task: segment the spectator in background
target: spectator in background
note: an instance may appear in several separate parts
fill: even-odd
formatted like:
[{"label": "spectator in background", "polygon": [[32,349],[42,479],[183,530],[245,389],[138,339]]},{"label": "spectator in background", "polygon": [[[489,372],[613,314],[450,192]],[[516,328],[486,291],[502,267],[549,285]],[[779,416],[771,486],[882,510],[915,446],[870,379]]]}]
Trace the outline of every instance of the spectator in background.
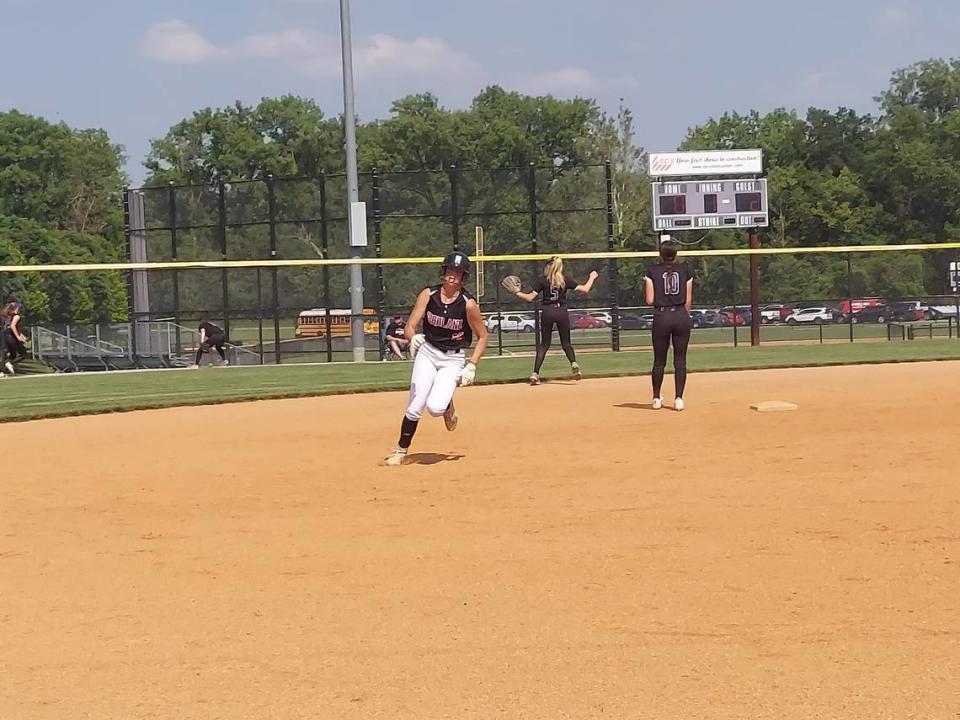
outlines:
[{"label": "spectator in background", "polygon": [[400,359],[406,359],[406,352],[409,347],[409,342],[405,336],[405,332],[406,322],[399,316],[393,316],[385,331],[385,341],[388,349],[384,354],[384,359],[388,359],[391,353]]}]

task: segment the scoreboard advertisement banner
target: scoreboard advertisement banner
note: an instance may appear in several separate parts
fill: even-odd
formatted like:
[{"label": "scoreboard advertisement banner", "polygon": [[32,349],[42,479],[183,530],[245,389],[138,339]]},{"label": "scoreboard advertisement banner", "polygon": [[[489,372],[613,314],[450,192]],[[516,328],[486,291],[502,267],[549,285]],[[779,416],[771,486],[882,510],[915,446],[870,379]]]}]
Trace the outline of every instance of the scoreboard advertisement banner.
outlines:
[{"label": "scoreboard advertisement banner", "polygon": [[729,176],[758,175],[762,174],[762,151],[758,149],[735,150],[650,153],[648,157],[649,175],[654,178],[689,176],[725,175]]},{"label": "scoreboard advertisement banner", "polygon": [[658,182],[652,184],[653,229],[657,231],[729,229],[767,227],[769,215],[767,193],[767,181],[762,179],[718,180]]}]

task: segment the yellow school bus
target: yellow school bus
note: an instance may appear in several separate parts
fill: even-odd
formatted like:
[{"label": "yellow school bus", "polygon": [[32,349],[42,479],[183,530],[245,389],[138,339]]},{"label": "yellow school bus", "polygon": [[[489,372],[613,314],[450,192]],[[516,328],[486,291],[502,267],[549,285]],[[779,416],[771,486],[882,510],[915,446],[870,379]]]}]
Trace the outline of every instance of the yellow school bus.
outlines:
[{"label": "yellow school bus", "polygon": [[[295,337],[324,337],[326,333],[326,322],[327,310],[322,307],[303,311],[299,314],[295,333]],[[351,332],[351,311],[346,309],[330,309],[330,319],[331,337],[342,337],[349,336]],[[366,308],[363,312],[364,318],[363,325],[365,334],[379,334],[379,323],[374,309]]]}]

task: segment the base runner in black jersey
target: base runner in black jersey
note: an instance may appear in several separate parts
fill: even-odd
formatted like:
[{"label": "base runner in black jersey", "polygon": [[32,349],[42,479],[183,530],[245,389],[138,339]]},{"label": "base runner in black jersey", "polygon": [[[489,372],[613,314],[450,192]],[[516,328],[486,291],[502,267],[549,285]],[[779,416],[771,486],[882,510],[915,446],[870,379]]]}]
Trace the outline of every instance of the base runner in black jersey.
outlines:
[{"label": "base runner in black jersey", "polygon": [[666,237],[660,243],[660,262],[650,265],[645,278],[646,303],[655,307],[652,335],[654,354],[652,375],[653,395],[652,407],[659,410],[663,404],[661,393],[669,347],[673,344],[676,395],[674,407],[678,412],[685,408],[684,394],[687,375],[687,353],[691,332],[691,321],[689,313],[692,303],[693,281],[686,264],[677,262],[678,244]]},{"label": "base runner in black jersey", "polygon": [[[445,258],[442,265],[442,284],[426,288],[419,293],[404,330],[411,349],[415,354],[408,404],[402,421],[398,445],[385,460],[385,464],[394,466],[403,464],[424,410],[434,416],[442,416],[448,432],[457,428],[458,416],[452,399],[457,386],[467,386],[474,382],[477,364],[486,350],[488,335],[478,303],[464,288],[469,275],[470,259],[461,252],[453,252]],[[470,347],[475,333],[477,341],[469,361],[465,359],[464,349]],[[422,321],[422,332],[416,331]]]},{"label": "base runner in black jersey", "polygon": [[532,292],[524,292],[518,287],[520,282],[512,277],[504,279],[502,285],[520,299],[532,303],[539,297],[542,302],[540,333],[537,345],[534,370],[529,379],[530,384],[539,386],[541,368],[552,341],[553,330],[556,326],[562,348],[570,364],[573,378],[579,381],[582,376],[571,341],[571,328],[569,314],[567,307],[567,293],[571,290],[584,295],[589,293],[599,275],[593,270],[586,281],[581,284],[564,272],[563,262],[560,257],[554,257],[545,265],[543,276],[534,280]]}]

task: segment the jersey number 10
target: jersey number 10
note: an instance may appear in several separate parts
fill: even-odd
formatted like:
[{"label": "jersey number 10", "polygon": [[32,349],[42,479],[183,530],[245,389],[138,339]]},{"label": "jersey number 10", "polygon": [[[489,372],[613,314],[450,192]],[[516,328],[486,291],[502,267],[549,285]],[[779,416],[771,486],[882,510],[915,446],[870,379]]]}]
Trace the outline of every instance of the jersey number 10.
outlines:
[{"label": "jersey number 10", "polygon": [[679,295],[681,291],[680,284],[680,276],[678,272],[673,271],[669,272],[664,272],[662,275],[664,291],[665,295]]}]

